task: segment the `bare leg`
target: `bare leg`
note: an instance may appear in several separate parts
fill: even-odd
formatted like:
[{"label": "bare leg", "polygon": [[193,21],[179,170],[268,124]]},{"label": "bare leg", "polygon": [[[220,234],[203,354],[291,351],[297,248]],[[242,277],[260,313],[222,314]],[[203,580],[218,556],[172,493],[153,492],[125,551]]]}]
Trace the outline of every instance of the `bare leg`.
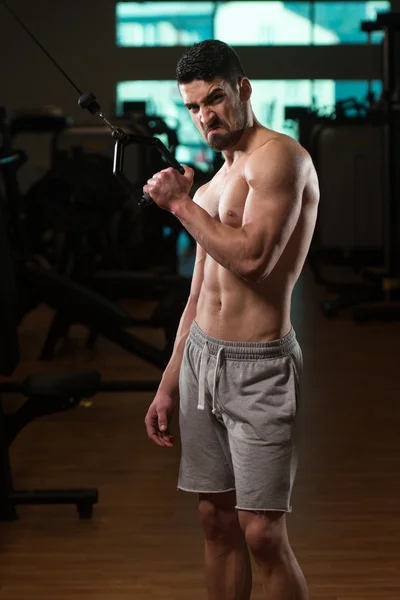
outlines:
[{"label": "bare leg", "polygon": [[209,600],[250,600],[252,583],[251,566],[249,554],[245,539],[239,523],[237,511],[235,509],[235,492],[229,492],[218,494],[200,494],[199,501],[199,512],[205,536],[205,570],[206,584]]},{"label": "bare leg", "polygon": [[249,548],[260,570],[265,592],[265,598],[269,600],[308,600],[309,597],[305,578],[290,546],[287,534],[285,513],[279,512],[272,512],[256,513],[245,511],[239,511],[239,520]]}]

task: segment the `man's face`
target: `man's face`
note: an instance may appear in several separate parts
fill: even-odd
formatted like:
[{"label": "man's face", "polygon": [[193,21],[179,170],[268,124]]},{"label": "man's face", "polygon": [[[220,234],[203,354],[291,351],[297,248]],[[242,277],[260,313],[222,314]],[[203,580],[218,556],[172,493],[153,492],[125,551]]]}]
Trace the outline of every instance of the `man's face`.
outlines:
[{"label": "man's face", "polygon": [[178,85],[185,105],[188,109],[196,126],[208,144],[213,150],[220,151],[226,150],[238,143],[246,125],[246,115],[245,106],[240,97],[239,83],[234,90],[230,83],[220,78],[215,78],[211,83],[199,79],[189,83]]}]

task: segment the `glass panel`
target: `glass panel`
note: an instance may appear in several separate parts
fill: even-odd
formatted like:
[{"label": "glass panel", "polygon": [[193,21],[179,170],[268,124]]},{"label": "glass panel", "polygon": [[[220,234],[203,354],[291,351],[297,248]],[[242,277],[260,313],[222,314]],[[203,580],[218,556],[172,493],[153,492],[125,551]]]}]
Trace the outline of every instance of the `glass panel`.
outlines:
[{"label": "glass panel", "polygon": [[[233,45],[308,45],[312,43],[319,44],[337,44],[340,40],[335,31],[312,23],[309,2],[302,2],[288,3],[271,1],[267,2],[250,1],[246,2],[231,2],[223,2],[216,12],[215,19],[215,37]],[[246,21],[246,27],[242,26]]]},{"label": "glass panel", "polygon": [[188,46],[199,41],[213,37],[213,17],[215,8],[213,2],[118,2],[116,6],[117,28],[117,46],[173,46],[177,45]]},{"label": "glass panel", "polygon": [[[390,1],[348,2],[298,2],[248,1],[206,2],[118,2],[116,6],[117,28],[117,45],[122,46],[169,46],[178,45],[187,46],[204,39],[217,38],[233,45],[298,45],[350,43],[367,43],[367,35],[361,31],[360,25],[362,20],[374,20],[377,13],[390,10]],[[382,32],[375,32],[370,40],[377,44],[382,38]]]},{"label": "glass panel", "polygon": [[[368,86],[367,81],[297,80],[280,81],[270,80],[252,80],[252,105],[255,115],[262,124],[275,130],[289,135],[297,140],[297,133],[292,122],[285,120],[285,106],[297,106],[312,107],[324,114],[331,114],[337,101],[352,98],[363,104],[367,102]],[[169,126],[176,128],[179,142],[176,158],[180,163],[192,163],[201,169],[207,171],[213,159],[213,153],[205,143],[192,121],[189,112],[184,106],[177,85],[175,81],[128,81],[117,84],[117,105],[118,115],[123,113],[123,102],[132,101],[146,101],[146,114],[162,116]],[[370,88],[377,98],[381,92],[381,81],[373,81]]]},{"label": "glass panel", "polygon": [[[390,2],[375,1],[365,2],[353,2],[315,2],[314,16],[313,20],[318,27],[335,32],[341,43],[365,43],[367,40],[367,34],[361,31],[360,25],[362,21],[375,21],[378,13],[390,10]],[[371,38],[371,42],[378,43],[382,40],[383,32],[374,32]],[[322,40],[315,43],[324,43]],[[310,8],[312,11],[312,4]]]}]

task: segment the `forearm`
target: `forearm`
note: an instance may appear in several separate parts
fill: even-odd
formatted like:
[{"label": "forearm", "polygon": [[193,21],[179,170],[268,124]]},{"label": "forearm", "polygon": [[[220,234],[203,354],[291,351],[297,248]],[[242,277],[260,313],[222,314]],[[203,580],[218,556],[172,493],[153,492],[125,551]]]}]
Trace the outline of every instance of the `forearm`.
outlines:
[{"label": "forearm", "polygon": [[224,267],[237,275],[244,277],[252,268],[252,264],[254,261],[254,253],[251,241],[247,235],[244,228],[234,228],[218,221],[212,217],[202,208],[192,200],[188,199],[181,202],[177,202],[172,212],[179,220],[186,229],[206,252],[209,255],[217,262]]},{"label": "forearm", "polygon": [[173,351],[171,357],[162,377],[159,387],[159,390],[171,395],[176,401],[179,393],[179,377],[185,344],[190,330],[191,325],[196,316],[197,305],[193,300],[189,299],[184,310],[177,330]]}]

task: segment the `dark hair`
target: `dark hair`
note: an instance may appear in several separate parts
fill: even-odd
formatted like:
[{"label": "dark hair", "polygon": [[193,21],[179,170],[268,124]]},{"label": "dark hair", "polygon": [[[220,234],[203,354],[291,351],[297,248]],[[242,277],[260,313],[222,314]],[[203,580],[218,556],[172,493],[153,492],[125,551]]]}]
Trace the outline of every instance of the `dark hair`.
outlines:
[{"label": "dark hair", "polygon": [[190,83],[195,80],[211,81],[216,77],[220,77],[232,84],[236,83],[237,79],[245,76],[245,72],[235,51],[227,44],[218,40],[211,39],[197,43],[192,46],[182,55],[177,64],[176,71],[176,77],[178,84]]}]

